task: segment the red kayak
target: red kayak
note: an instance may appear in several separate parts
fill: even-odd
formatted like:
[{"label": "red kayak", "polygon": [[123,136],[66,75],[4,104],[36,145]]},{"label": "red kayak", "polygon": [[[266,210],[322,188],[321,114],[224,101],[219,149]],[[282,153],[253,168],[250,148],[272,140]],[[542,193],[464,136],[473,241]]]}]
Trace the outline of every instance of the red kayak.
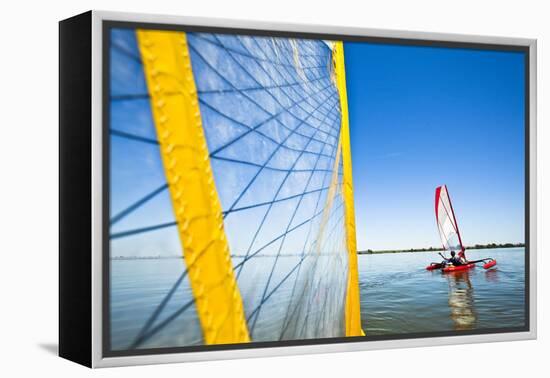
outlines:
[{"label": "red kayak", "polygon": [[497,260],[490,258],[486,259],[472,261],[465,265],[455,266],[448,266],[444,267],[443,263],[432,263],[426,267],[427,270],[431,270],[442,269],[443,272],[463,271],[474,267],[475,263],[484,262],[483,269],[489,269],[493,267],[497,264]]},{"label": "red kayak", "polygon": [[489,269],[497,264],[497,261],[493,259],[490,259],[488,262],[483,265],[484,270],[485,269]]},{"label": "red kayak", "polygon": [[476,266],[475,265],[474,263],[467,263],[469,264],[454,266],[448,266],[442,269],[443,272],[445,273],[450,272],[463,271],[468,270]]}]

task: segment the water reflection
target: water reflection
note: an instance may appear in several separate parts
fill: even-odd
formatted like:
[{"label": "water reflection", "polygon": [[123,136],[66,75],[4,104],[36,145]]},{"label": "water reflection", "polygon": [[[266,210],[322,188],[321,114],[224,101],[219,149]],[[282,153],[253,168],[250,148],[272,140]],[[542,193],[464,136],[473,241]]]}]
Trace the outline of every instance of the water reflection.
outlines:
[{"label": "water reflection", "polygon": [[498,274],[498,270],[494,268],[485,271],[485,277],[488,282],[496,283],[499,282]]},{"label": "water reflection", "polygon": [[448,302],[450,310],[450,316],[453,322],[453,326],[454,330],[468,330],[476,328],[477,318],[474,303],[474,290],[470,278],[469,272],[454,272],[446,275],[449,286],[449,297]]}]

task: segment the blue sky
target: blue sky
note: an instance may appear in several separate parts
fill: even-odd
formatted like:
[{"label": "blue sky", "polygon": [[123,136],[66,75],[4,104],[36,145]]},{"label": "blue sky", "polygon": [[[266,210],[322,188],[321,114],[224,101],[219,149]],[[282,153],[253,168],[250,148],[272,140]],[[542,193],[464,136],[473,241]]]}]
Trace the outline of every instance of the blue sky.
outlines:
[{"label": "blue sky", "polygon": [[439,246],[440,242],[435,222],[434,207],[434,192],[438,185],[447,184],[465,245],[493,242],[524,242],[524,62],[522,53],[358,43],[345,43],[346,70],[350,120],[358,249],[382,249]]}]

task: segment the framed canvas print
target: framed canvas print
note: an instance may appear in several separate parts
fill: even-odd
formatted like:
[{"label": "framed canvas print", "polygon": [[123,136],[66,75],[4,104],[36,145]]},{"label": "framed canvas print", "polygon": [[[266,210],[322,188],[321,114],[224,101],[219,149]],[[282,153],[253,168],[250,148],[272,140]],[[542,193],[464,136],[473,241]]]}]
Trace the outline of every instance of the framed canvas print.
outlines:
[{"label": "framed canvas print", "polygon": [[60,22],[60,355],[87,366],[98,367],[278,355],[527,339],[536,337],[536,41],[524,39],[253,22],[92,11]]}]

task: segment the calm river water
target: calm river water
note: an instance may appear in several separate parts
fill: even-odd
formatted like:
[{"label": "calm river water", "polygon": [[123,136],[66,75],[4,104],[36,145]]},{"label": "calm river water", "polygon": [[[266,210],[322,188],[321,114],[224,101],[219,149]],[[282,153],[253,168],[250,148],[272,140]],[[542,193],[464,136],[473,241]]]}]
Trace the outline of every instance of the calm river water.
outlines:
[{"label": "calm river water", "polygon": [[493,268],[485,271],[480,265],[468,271],[460,273],[443,274],[439,271],[428,271],[424,268],[432,261],[437,262],[442,259],[435,252],[359,255],[359,263],[363,327],[368,335],[381,335],[422,332],[496,328],[520,327],[524,325],[524,247],[509,249],[468,250],[467,255],[470,260],[492,257],[499,263]]},{"label": "calm river water", "polygon": [[[493,256],[498,262],[497,267],[486,271],[480,266],[463,273],[443,274],[439,271],[428,271],[424,268],[431,262],[441,260],[435,252],[359,255],[359,264],[362,322],[367,335],[385,335],[409,333],[513,327],[521,327],[524,323],[524,248],[509,249],[471,250],[467,252],[469,260]],[[145,341],[139,347],[181,346],[199,344],[201,339],[196,313],[192,303],[186,305],[192,297],[186,276],[180,280],[181,284],[173,286],[183,274],[184,264],[174,263],[174,259],[146,259],[140,260],[112,260],[111,291],[112,307],[111,340],[113,349],[127,349],[142,335]],[[287,308],[283,298],[291,296],[290,290],[287,295],[279,296],[281,303],[270,303],[271,311],[276,311],[278,306]],[[162,302],[173,287],[173,296]]]}]

